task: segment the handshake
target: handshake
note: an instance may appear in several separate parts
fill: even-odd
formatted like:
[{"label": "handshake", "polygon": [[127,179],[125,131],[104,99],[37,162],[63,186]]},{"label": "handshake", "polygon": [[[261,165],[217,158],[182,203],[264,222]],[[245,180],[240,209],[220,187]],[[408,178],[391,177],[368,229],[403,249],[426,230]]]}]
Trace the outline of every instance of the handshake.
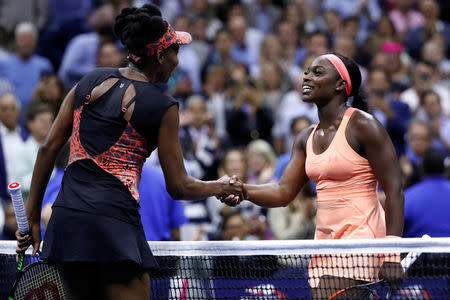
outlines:
[{"label": "handshake", "polygon": [[244,183],[235,175],[231,177],[225,175],[218,180],[222,185],[222,189],[220,193],[216,195],[219,200],[229,206],[235,206],[247,198],[247,193],[244,187]]}]

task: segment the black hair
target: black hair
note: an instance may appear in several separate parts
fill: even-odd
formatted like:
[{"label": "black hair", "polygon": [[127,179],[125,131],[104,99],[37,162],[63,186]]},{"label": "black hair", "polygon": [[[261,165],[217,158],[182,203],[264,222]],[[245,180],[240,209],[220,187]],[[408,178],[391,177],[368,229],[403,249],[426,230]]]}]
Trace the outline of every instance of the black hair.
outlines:
[{"label": "black hair", "polygon": [[[113,27],[114,33],[120,40],[130,53],[136,54],[148,44],[157,40],[163,36],[167,30],[168,24],[163,20],[161,12],[158,7],[152,4],[144,4],[141,8],[131,7],[124,8],[121,12],[115,19],[115,23]],[[141,57],[142,58],[138,63],[131,61],[139,67],[144,67],[147,57]]]},{"label": "black hair", "polygon": [[441,151],[435,149],[429,148],[424,152],[423,157],[422,166],[424,175],[437,175],[444,174],[445,169],[444,160],[444,156]]},{"label": "black hair", "polygon": [[54,117],[54,110],[49,104],[36,100],[32,101],[30,101],[26,109],[26,121],[33,121],[39,114],[46,113],[51,113]]},{"label": "black hair", "polygon": [[344,56],[340,54],[333,53],[341,59],[347,69],[351,80],[352,88],[351,92],[349,97],[353,97],[352,107],[359,109],[366,112],[368,111],[368,105],[365,100],[365,96],[361,90],[360,90],[362,79],[361,73],[359,68],[356,62],[352,59],[348,57]]}]

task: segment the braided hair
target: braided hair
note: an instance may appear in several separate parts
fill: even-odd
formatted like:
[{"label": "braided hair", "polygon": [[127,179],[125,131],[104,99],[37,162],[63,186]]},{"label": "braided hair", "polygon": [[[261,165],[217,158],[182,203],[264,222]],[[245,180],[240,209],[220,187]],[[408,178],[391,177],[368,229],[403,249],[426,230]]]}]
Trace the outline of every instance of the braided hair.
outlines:
[{"label": "braided hair", "polygon": [[349,96],[353,97],[352,107],[362,110],[366,112],[368,111],[368,105],[365,100],[365,96],[360,89],[362,79],[360,70],[358,66],[354,60],[348,57],[335,53],[335,55],[339,57],[342,61],[347,69],[351,80],[352,86],[352,90]]},{"label": "braided hair", "polygon": [[[161,12],[158,7],[152,4],[146,4],[140,8],[132,7],[124,8],[121,12],[115,19],[115,23],[113,29],[116,36],[127,49],[129,53],[134,54],[145,47],[146,45],[159,39],[164,35],[167,30],[167,23],[163,20]],[[147,64],[149,57],[142,57],[138,62],[130,60],[140,68]]]}]

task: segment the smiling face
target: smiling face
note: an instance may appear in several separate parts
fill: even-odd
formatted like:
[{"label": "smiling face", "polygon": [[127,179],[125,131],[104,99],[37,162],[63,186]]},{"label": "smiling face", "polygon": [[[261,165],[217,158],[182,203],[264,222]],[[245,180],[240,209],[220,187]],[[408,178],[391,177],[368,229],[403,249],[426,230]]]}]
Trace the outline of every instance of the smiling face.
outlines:
[{"label": "smiling face", "polygon": [[337,83],[339,76],[333,65],[325,57],[321,56],[314,60],[308,68],[304,75],[301,90],[302,100],[306,102],[320,104],[324,104],[334,97],[337,91]]}]

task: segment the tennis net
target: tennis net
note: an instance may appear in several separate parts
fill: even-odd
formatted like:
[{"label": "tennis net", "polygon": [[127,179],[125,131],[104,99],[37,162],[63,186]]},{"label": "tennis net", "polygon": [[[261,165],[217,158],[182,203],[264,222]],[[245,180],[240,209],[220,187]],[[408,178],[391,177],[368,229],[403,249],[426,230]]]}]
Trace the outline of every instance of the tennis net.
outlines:
[{"label": "tennis net", "polygon": [[[159,264],[159,269],[151,271],[151,299],[175,299],[179,300],[200,299],[311,299],[311,293],[318,299],[327,299],[345,286],[377,281],[380,267],[384,261],[402,261],[406,274],[398,289],[390,294],[390,299],[450,299],[450,238],[430,238],[428,239],[403,239],[296,241],[219,241],[197,242],[150,242],[150,246]],[[5,299],[14,279],[16,266],[14,241],[0,241],[0,299]],[[337,294],[335,299],[370,299],[378,297],[384,299],[390,292],[390,284],[379,282],[370,285],[370,291],[356,289]]]}]

